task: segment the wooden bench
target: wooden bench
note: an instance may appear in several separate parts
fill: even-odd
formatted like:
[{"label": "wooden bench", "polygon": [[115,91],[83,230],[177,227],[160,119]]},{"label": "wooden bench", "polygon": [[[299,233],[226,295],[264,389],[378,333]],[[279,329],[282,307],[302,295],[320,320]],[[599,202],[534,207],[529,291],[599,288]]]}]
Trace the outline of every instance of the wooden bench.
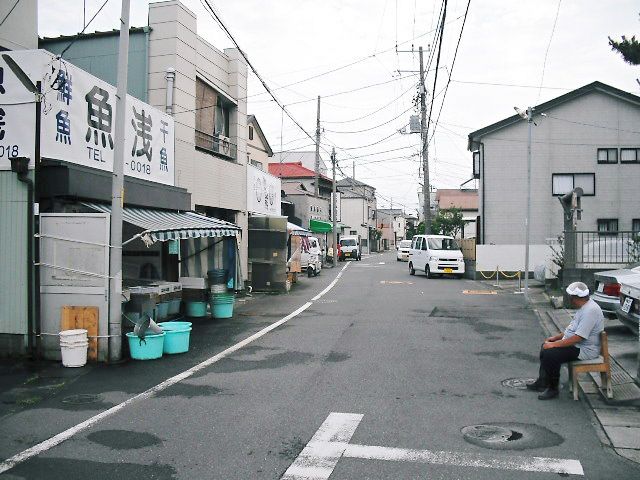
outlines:
[{"label": "wooden bench", "polygon": [[578,378],[580,373],[593,372],[600,372],[601,376],[601,383],[603,390],[606,389],[606,394],[608,398],[613,398],[611,379],[610,359],[608,352],[608,341],[606,332],[602,331],[600,335],[601,347],[601,355],[595,359],[589,360],[579,360],[570,362],[568,366],[569,374],[569,388],[573,393],[574,400],[578,400],[579,393],[578,390]]}]

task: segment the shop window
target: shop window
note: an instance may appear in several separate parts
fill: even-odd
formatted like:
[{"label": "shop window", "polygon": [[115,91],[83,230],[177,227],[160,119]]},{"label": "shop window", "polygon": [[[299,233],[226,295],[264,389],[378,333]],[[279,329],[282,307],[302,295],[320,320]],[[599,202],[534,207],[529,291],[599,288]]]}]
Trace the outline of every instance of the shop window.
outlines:
[{"label": "shop window", "polygon": [[600,164],[618,164],[618,152],[617,148],[599,148],[597,151],[597,162]]}]

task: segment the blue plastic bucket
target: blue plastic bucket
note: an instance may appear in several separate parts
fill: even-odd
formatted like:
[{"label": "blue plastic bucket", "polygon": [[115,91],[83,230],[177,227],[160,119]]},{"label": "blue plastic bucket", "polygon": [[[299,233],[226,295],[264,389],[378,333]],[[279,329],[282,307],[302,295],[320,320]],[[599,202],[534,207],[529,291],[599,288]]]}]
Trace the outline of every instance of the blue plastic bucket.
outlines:
[{"label": "blue plastic bucket", "polygon": [[233,316],[234,298],[234,294],[211,294],[210,299],[212,315],[215,318],[229,318]]},{"label": "blue plastic bucket", "polygon": [[142,340],[135,334],[132,331],[126,334],[128,341],[131,358],[138,360],[145,360],[156,359],[162,357],[165,337],[166,333],[148,335]]},{"label": "blue plastic bucket", "polygon": [[180,311],[181,299],[177,298],[179,299],[174,299],[169,301],[168,314],[171,315],[175,315],[179,313]]},{"label": "blue plastic bucket", "polygon": [[167,317],[168,315],[169,308],[170,304],[169,302],[163,302],[156,304],[157,315],[158,319],[162,319]]},{"label": "blue plastic bucket", "polygon": [[165,331],[166,336],[164,342],[163,353],[168,354],[175,354],[187,352],[189,348],[190,333],[192,329],[191,322],[165,322],[158,325]]},{"label": "blue plastic bucket", "polygon": [[186,316],[191,317],[203,317],[207,315],[207,302],[185,302],[185,312]]}]

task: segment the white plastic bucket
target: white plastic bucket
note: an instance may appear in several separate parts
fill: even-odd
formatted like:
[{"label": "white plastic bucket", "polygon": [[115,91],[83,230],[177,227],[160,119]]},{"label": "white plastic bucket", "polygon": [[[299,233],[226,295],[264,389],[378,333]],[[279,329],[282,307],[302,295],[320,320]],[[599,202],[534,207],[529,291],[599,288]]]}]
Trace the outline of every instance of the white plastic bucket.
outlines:
[{"label": "white plastic bucket", "polygon": [[86,329],[75,329],[59,332],[61,353],[63,366],[68,367],[81,367],[85,365],[87,361],[88,342],[87,331]]}]

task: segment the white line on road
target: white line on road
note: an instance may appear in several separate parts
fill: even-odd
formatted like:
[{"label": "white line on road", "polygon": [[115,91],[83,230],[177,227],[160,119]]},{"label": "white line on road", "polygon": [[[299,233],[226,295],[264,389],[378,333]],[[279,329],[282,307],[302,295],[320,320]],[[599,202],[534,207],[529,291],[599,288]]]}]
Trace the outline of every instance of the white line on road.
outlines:
[{"label": "white line on road", "polygon": [[[64,431],[3,461],[0,465],[0,474],[4,473],[25,460],[38,455],[56,446],[91,426],[121,410],[131,404],[150,397],[163,390],[177,383],[190,377],[197,372],[217,362],[256,340],[295,317],[311,306],[313,302],[307,302],[293,312],[244,340],[213,356],[185,371],[143,392]],[[333,288],[349,264],[346,264],[336,278],[320,294],[313,298],[314,302]]]},{"label": "white line on road", "polygon": [[358,414],[331,413],[294,462],[285,473],[281,480],[325,480],[329,478],[341,457],[371,460],[393,461],[493,469],[580,475],[584,475],[582,465],[578,460],[537,457],[432,451],[349,444],[351,438],[363,416]]}]

